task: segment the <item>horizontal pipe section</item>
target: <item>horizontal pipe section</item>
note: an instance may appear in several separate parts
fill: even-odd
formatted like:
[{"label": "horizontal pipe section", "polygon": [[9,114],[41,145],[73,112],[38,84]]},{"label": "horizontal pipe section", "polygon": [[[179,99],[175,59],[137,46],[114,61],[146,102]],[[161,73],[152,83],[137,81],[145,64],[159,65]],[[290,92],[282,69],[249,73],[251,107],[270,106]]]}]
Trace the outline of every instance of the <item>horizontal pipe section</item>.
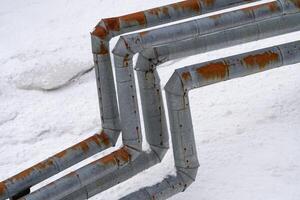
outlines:
[{"label": "horizontal pipe section", "polygon": [[157,155],[154,151],[149,151],[151,152],[142,152],[136,159],[125,166],[94,182],[69,195],[62,199],[60,200],[83,200],[88,199],[118,184],[127,180],[132,177],[148,168],[149,168],[160,162]]},{"label": "horizontal pipe section", "polygon": [[[300,62],[300,41],[289,43],[273,47],[255,51],[239,55],[228,57],[226,58],[190,66],[175,70],[178,76],[179,76],[183,85],[184,91],[189,91],[189,90],[201,87],[223,81],[245,76],[264,71],[287,65],[298,63]],[[177,92],[173,92],[173,94],[177,94]],[[175,89],[176,87],[172,88]]]},{"label": "horizontal pipe section", "polygon": [[62,198],[97,180],[114,171],[126,165],[130,162],[135,159],[137,154],[136,150],[132,149],[128,147],[124,147],[112,153],[81,168],[77,170],[72,172],[65,176],[57,180],[22,198],[22,200],[45,200],[43,199],[52,200],[57,200]]},{"label": "horizontal pipe section", "polygon": [[[298,14],[300,10],[300,0],[277,0],[277,1],[250,7],[225,13],[178,24],[149,31],[127,35],[121,37],[117,43],[115,48],[113,51],[115,55],[124,56],[128,54],[129,55],[140,52],[144,49],[153,47],[154,46],[160,46],[172,42],[191,39],[201,35],[208,35],[211,33],[239,27],[243,25],[260,23],[262,25],[266,20],[269,24],[268,20],[273,19],[275,23],[271,26],[277,25],[284,26],[284,21],[277,21],[281,19],[286,19],[286,15],[292,16],[294,14]],[[259,31],[264,31],[264,29],[270,29],[270,27],[265,26],[261,26]],[[246,37],[247,31],[242,35]],[[225,42],[228,38],[224,38]],[[294,17],[295,21],[298,18]]]},{"label": "horizontal pipe section", "polygon": [[188,92],[193,89],[231,79],[245,76],[283,66],[300,62],[300,41],[290,43],[230,57],[190,66],[175,70],[165,87],[170,119],[170,124],[172,136],[175,164],[177,171],[177,177],[170,176],[154,186],[143,188],[138,191],[126,196],[121,200],[136,200],[140,199],[149,200],[155,199],[160,200],[166,199],[176,194],[185,190],[196,178],[196,168],[190,163],[198,163],[193,159],[197,159],[196,149],[193,134],[186,133],[193,133],[193,129],[188,96]]},{"label": "horizontal pipe section", "polygon": [[112,144],[108,135],[114,133],[109,133],[102,131],[102,132],[91,137],[51,157],[43,161],[0,183],[0,199],[3,200],[14,196],[18,193],[25,190],[38,183],[54,175],[75,164],[91,156],[100,151],[112,146]]}]

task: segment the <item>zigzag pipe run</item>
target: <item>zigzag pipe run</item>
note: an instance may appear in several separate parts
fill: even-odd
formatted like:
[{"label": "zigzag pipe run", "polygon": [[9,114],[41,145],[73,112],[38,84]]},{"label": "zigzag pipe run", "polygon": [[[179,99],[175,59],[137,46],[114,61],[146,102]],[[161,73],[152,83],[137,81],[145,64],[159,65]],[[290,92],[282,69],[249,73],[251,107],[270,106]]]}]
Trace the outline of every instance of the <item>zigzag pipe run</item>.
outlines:
[{"label": "zigzag pipe run", "polygon": [[[143,99],[148,97],[144,94],[153,94],[155,100],[154,90],[159,88],[158,84],[159,80],[158,76],[154,74],[156,65],[168,60],[204,52],[255,40],[277,35],[288,32],[299,30],[300,26],[299,21],[299,10],[292,7],[289,1],[284,1],[286,7],[282,8],[279,2],[253,7],[253,13],[257,13],[266,12],[267,8],[278,6],[281,15],[265,20],[259,20],[255,23],[251,23],[244,25],[235,27],[210,34],[187,40],[169,44],[165,46],[154,48],[154,50],[146,50],[141,53],[136,68],[138,71],[138,76],[140,85],[142,104],[149,105],[151,106],[143,106],[144,119],[151,118],[153,113],[155,113],[156,104],[151,103],[153,99],[149,96],[148,101]],[[109,175],[102,180],[100,179],[84,188],[69,196],[63,199],[84,199],[94,195],[114,185],[131,177],[143,169],[147,169],[151,164],[147,163],[133,162],[131,164]],[[225,19],[229,16],[235,16],[231,13],[226,13],[217,17],[221,21]],[[230,36],[228,40],[217,43],[219,41],[214,38],[224,38],[224,36]],[[246,36],[239,33],[244,33],[245,30],[250,31]],[[158,125],[154,123],[149,125],[153,128]],[[129,76],[133,81],[133,73],[131,72]],[[146,130],[147,128],[147,123],[152,122],[150,120],[145,123]],[[269,29],[262,29],[262,27],[269,27]],[[115,178],[112,180],[109,179],[110,176]],[[154,112],[148,112],[151,108]],[[85,194],[80,197],[77,194]],[[252,9],[248,8],[247,12]],[[130,69],[125,68],[128,72]],[[123,84],[123,80],[119,82]],[[151,34],[151,31],[146,34]],[[203,21],[208,20],[204,18]]]},{"label": "zigzag pipe run", "polygon": [[50,177],[87,158],[110,147],[115,145],[120,133],[120,125],[112,71],[111,62],[109,54],[109,42],[112,37],[128,32],[158,25],[190,17],[195,16],[229,7],[246,3],[251,1],[237,0],[215,0],[208,4],[207,1],[199,0],[188,0],[186,1],[131,14],[119,17],[104,19],[100,21],[91,34],[93,52],[96,69],[97,82],[103,131],[65,150],[6,180],[0,183],[0,200],[9,198],[16,199],[29,193],[31,187]]},{"label": "zigzag pipe run", "polygon": [[300,62],[300,41],[295,42],[238,55],[208,62],[194,65],[175,70],[165,87],[168,109],[170,120],[170,125],[175,163],[177,175],[165,178],[162,182],[152,186],[141,189],[121,199],[122,200],[139,200],[166,199],[184,190],[195,180],[197,171],[197,157],[188,95],[189,90],[195,89],[220,82],[253,74],[283,66],[298,63]]}]

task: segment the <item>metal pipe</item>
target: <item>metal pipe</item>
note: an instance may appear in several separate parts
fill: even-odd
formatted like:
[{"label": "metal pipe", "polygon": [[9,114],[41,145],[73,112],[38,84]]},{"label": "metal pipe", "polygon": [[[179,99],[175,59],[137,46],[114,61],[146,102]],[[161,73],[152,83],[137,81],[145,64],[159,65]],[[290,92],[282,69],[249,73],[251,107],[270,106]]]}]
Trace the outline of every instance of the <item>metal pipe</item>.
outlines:
[{"label": "metal pipe", "polygon": [[[234,6],[257,0],[216,0],[212,1],[196,0],[185,1],[132,14],[119,17],[104,19],[100,21],[91,34],[92,45],[97,83],[98,92],[101,115],[102,127],[107,134],[96,135],[87,139],[87,147],[82,150],[76,147],[81,144],[85,144],[86,140],[66,150],[61,152],[54,156],[0,183],[0,200],[17,197],[20,194],[24,195],[24,191],[28,192],[32,186],[89,157],[111,146],[114,146],[119,136],[120,130],[120,125],[113,77],[112,73],[111,60],[109,54],[109,42],[112,37],[128,32],[174,21]],[[101,138],[105,136],[111,140],[106,142],[105,147],[100,147],[94,148],[94,145],[89,143],[89,141],[97,141],[100,136],[99,144],[105,140]],[[56,158],[58,155],[64,155],[64,158]]]},{"label": "metal pipe", "polygon": [[[261,24],[269,19],[274,19],[274,25],[279,25],[284,26],[283,21],[278,21],[286,15],[290,15],[299,13],[300,6],[299,5],[299,0],[277,0],[277,1],[264,4],[221,14],[174,25],[156,29],[149,31],[127,35],[121,37],[113,51],[114,54],[120,56],[132,55],[142,51],[143,49],[150,48],[154,46],[160,46],[172,42],[191,39],[200,35],[205,35],[211,33],[241,26],[242,25],[253,24],[261,22]],[[260,31],[264,31],[264,29],[271,29],[268,27],[260,26]],[[247,32],[242,35],[247,35]],[[227,38],[223,39],[224,42]],[[269,35],[269,32],[265,33]]]},{"label": "metal pipe", "polygon": [[58,173],[67,168],[89,157],[100,151],[112,146],[111,141],[107,134],[113,134],[107,130],[108,132],[104,131],[89,138],[47,159],[37,164],[32,167],[27,169],[20,173],[0,183],[0,200],[8,198],[13,197],[18,193],[24,191],[34,185],[48,178],[53,175]]},{"label": "metal pipe", "polygon": [[[271,29],[273,30],[272,34],[266,34],[270,30],[266,29],[260,32],[258,31],[252,31],[244,38],[245,42],[268,37],[280,34],[286,32],[290,32],[294,30],[299,30],[300,23],[298,23],[299,17],[299,13],[295,18],[295,14],[288,14],[292,10],[286,9],[285,12],[284,17],[275,17],[268,20],[262,21],[256,23],[243,26],[236,27],[232,29],[217,32],[217,33],[208,34],[198,38],[185,41],[176,42],[167,46],[157,47],[155,52],[151,54],[155,54],[159,57],[163,58],[163,60],[155,60],[159,63],[167,60],[167,57],[174,59],[176,57],[185,56],[182,54],[193,54],[224,47],[239,44],[243,42],[243,35],[238,36],[244,29],[248,30],[254,27],[258,30],[262,25],[265,26],[270,27],[270,25],[275,24],[279,22],[285,21],[285,23],[278,27]],[[127,54],[124,60],[117,58],[118,59],[116,63],[117,66],[124,65],[123,73],[118,71],[119,69],[116,70],[117,74],[119,73],[119,77],[120,83],[126,83],[128,87],[129,82],[133,80],[133,74],[132,70],[127,68],[132,68],[132,61],[130,61],[132,56]],[[236,35],[236,37],[229,37],[228,41],[224,42],[220,42],[220,45],[215,45],[216,41],[210,38],[222,38],[225,31],[226,35]],[[149,71],[142,72],[143,75],[139,76],[143,79],[149,75],[151,78],[151,71],[155,66],[154,62],[155,58],[149,63],[144,63],[146,67],[146,65],[153,65],[151,69],[149,66]],[[258,13],[265,9],[278,4],[270,3],[272,4],[266,4],[256,7],[252,11]],[[92,190],[96,190],[95,188],[96,182],[90,185],[90,193],[94,194]],[[99,184],[98,193],[108,188]],[[228,14],[224,14],[217,17],[221,20],[224,18],[228,17]],[[146,108],[148,107],[143,106],[144,111],[152,107]],[[137,69],[141,71],[139,66],[142,66],[138,64]],[[203,41],[211,41],[204,44]],[[127,104],[122,105],[133,105],[127,102]],[[128,91],[123,93],[131,94]],[[72,194],[67,198],[71,199]],[[146,103],[146,104],[151,106],[151,103]],[[130,103],[130,98],[127,99]],[[152,104],[156,107],[158,105]],[[147,33],[151,35],[151,32]],[[148,58],[143,60],[149,60]],[[151,89],[151,83],[149,86]],[[285,3],[290,3],[288,2],[282,2]],[[125,169],[123,172],[126,173]],[[128,178],[131,177],[129,174]],[[126,75],[124,79],[124,74]],[[141,93],[141,95],[146,96]],[[127,95],[130,97],[132,95]],[[156,136],[156,141],[158,138]],[[110,181],[116,183],[118,182]],[[132,85],[134,82],[131,82]],[[148,115],[151,117],[151,114]],[[156,124],[153,124],[154,127]],[[113,185],[112,183],[108,184]]]},{"label": "metal pipe", "polygon": [[22,198],[22,200],[38,200],[36,199],[43,200],[45,199],[50,200],[55,200],[60,199],[76,191],[85,186],[122,167],[129,163],[130,161],[135,159],[134,156],[138,153],[133,149],[126,146],[108,155],[85,166],[57,180]]},{"label": "metal pipe", "polygon": [[170,176],[159,183],[150,187],[146,187],[123,198],[120,200],[137,200],[142,199],[147,200],[158,199],[166,199],[180,192],[185,191],[188,186],[195,180],[197,168],[197,157],[191,116],[189,103],[188,92],[193,89],[220,82],[257,73],[275,68],[300,62],[300,41],[295,42],[273,47],[221,59],[194,65],[175,70],[165,87],[167,101],[170,119],[171,131],[175,164],[177,171],[177,176]]}]

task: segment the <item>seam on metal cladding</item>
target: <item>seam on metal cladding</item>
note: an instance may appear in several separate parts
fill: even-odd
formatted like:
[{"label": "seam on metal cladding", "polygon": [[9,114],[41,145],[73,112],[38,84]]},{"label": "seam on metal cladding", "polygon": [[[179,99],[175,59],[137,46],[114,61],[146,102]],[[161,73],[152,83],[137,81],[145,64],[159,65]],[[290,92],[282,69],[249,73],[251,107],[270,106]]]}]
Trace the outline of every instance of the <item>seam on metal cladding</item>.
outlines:
[{"label": "seam on metal cladding", "polygon": [[192,180],[195,181],[196,180],[195,177],[192,177],[184,171],[187,169],[197,170],[199,167],[200,166],[192,168],[187,168],[177,167],[177,169],[176,170],[181,173],[188,177]]},{"label": "seam on metal cladding", "polygon": [[276,48],[278,51],[280,55],[281,59],[280,60],[282,61],[282,65],[284,65],[284,59],[282,51],[283,50],[279,47],[281,46],[276,46]]}]

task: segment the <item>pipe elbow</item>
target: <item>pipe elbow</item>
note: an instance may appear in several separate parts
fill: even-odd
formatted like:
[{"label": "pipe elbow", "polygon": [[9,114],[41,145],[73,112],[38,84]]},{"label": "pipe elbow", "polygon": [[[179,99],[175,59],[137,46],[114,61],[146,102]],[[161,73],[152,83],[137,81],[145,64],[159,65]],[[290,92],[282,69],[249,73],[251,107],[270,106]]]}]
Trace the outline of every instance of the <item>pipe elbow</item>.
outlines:
[{"label": "pipe elbow", "polygon": [[158,147],[153,145],[150,145],[151,150],[153,151],[159,160],[160,163],[163,159],[169,148],[169,146],[162,147]]},{"label": "pipe elbow", "polygon": [[113,52],[114,55],[122,57],[128,57],[129,55],[133,55],[133,52],[132,52],[129,44],[123,36],[121,36],[117,42],[112,52]]},{"label": "pipe elbow", "polygon": [[120,134],[120,130],[119,130],[103,129],[103,133],[107,133],[104,135],[109,138],[109,142],[110,142],[112,146],[115,146],[118,140]]},{"label": "pipe elbow", "polygon": [[196,179],[199,166],[198,167],[192,168],[177,169],[177,175],[182,181],[182,185],[184,186],[182,192],[183,192],[194,182],[195,182]]},{"label": "pipe elbow", "polygon": [[183,96],[185,92],[184,90],[184,86],[180,76],[177,72],[176,70],[172,75],[168,82],[167,83],[164,88],[166,92],[170,94],[179,96]]},{"label": "pipe elbow", "polygon": [[144,50],[142,43],[142,40],[139,34],[133,34],[135,35],[127,36],[121,36],[113,50],[113,54],[116,55],[124,57],[129,55],[133,55]]}]

